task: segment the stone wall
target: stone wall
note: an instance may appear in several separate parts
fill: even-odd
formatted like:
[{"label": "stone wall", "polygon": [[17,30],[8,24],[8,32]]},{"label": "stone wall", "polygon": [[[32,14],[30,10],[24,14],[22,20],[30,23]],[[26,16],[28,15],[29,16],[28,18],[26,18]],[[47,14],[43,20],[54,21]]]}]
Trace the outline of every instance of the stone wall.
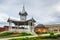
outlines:
[{"label": "stone wall", "polygon": [[2,27],[4,28],[0,27],[0,32],[8,31],[9,29],[9,27],[7,26]]},{"label": "stone wall", "polygon": [[48,27],[48,32],[50,32],[59,33],[60,31],[60,24],[53,24],[51,25],[45,25],[45,27]]}]

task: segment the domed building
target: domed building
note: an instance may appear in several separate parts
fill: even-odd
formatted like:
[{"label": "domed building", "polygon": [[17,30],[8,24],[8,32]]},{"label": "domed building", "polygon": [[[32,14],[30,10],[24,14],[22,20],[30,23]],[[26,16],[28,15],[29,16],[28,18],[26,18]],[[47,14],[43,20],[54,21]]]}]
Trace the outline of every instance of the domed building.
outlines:
[{"label": "domed building", "polygon": [[48,32],[48,27],[46,27],[42,24],[38,24],[34,29],[35,32]]}]

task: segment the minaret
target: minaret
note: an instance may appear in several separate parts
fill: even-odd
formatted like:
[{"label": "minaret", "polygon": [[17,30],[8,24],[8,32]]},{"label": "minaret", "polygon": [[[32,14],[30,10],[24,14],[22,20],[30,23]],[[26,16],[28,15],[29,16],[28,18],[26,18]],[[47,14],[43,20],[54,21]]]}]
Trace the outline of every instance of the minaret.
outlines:
[{"label": "minaret", "polygon": [[19,12],[21,22],[22,21],[26,21],[26,18],[28,14],[27,13],[25,10],[24,4],[23,7],[22,12]]}]

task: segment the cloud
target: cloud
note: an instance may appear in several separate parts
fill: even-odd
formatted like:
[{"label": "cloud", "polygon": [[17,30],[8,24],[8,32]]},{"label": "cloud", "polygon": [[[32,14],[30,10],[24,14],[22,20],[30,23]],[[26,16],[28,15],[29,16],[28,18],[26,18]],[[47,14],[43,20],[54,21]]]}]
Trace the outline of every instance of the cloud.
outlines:
[{"label": "cloud", "polygon": [[35,20],[39,23],[45,24],[49,24],[53,23],[56,24],[54,23],[59,23],[60,21],[59,22],[60,16],[59,18],[60,14],[60,0],[4,0],[6,1],[2,0],[1,1],[3,2],[0,2],[0,10],[1,14],[4,13],[3,15],[5,15],[5,14],[10,16],[10,17],[14,19],[16,19],[20,20],[17,18],[21,17],[19,15],[19,11],[23,10],[22,9],[22,7],[23,1],[25,4],[25,8],[28,14],[28,18],[34,17]]},{"label": "cloud", "polygon": [[8,15],[4,13],[0,13],[0,22],[6,22],[6,20],[7,20],[9,16]]},{"label": "cloud", "polygon": [[2,27],[6,25],[8,26],[9,24],[7,21],[9,17],[11,18],[9,19],[14,20],[20,20],[20,19],[12,16],[10,17],[10,16],[5,13],[0,13],[0,27]]}]

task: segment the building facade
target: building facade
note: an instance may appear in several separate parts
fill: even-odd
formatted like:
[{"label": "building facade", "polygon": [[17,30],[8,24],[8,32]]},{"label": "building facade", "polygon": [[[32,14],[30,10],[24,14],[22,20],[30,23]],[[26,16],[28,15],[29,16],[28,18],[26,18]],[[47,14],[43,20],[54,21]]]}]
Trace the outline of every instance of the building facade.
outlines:
[{"label": "building facade", "polygon": [[35,32],[42,32],[40,33],[44,32],[48,32],[48,27],[44,27],[46,26],[42,24],[38,24],[34,29]]},{"label": "building facade", "polygon": [[45,27],[48,27],[48,32],[59,33],[60,33],[60,24],[54,24],[50,25],[45,25]]}]

